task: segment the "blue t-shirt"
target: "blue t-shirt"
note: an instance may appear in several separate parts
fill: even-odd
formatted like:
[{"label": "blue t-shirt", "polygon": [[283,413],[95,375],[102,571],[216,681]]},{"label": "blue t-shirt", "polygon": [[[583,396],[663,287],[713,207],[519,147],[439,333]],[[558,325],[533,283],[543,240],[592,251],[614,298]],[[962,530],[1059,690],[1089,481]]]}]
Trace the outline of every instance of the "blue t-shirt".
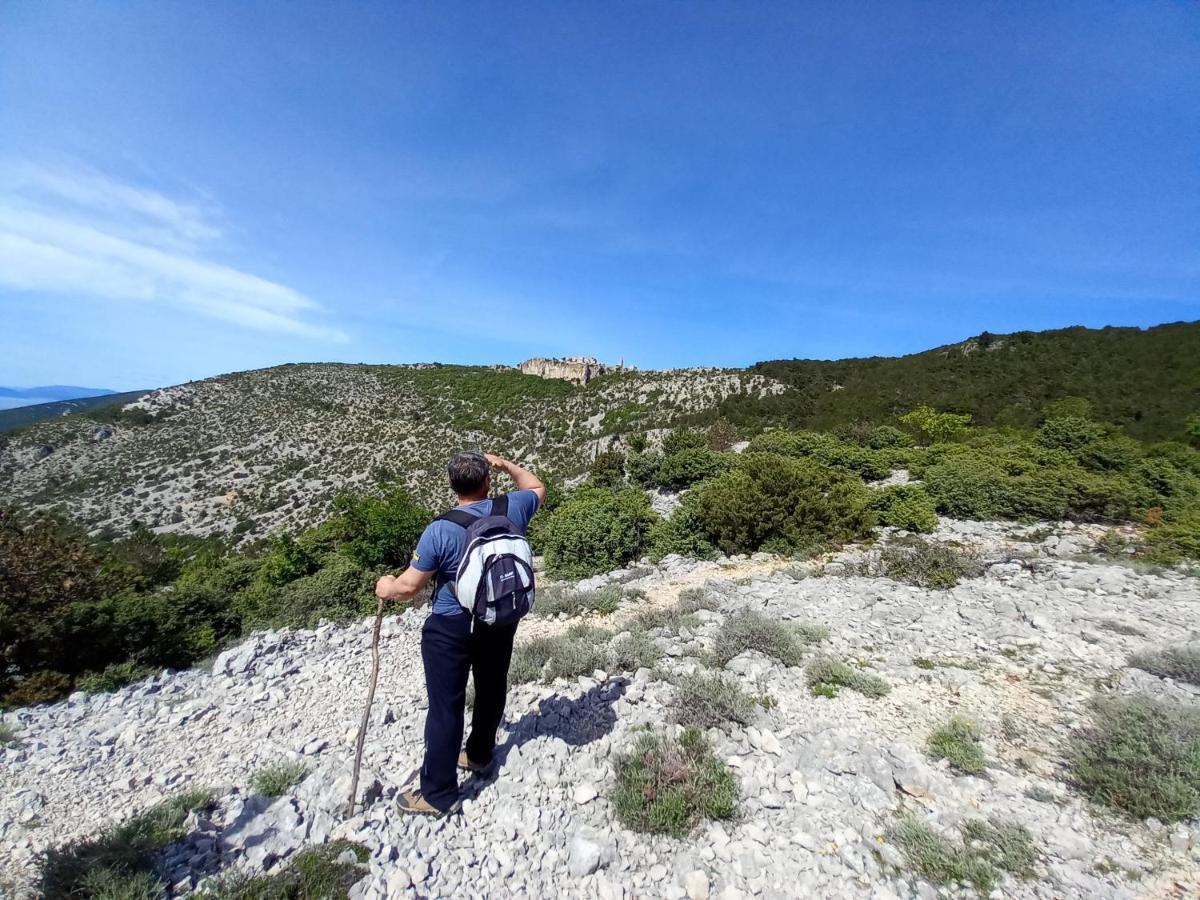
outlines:
[{"label": "blue t-shirt", "polygon": [[[457,574],[458,562],[465,548],[466,529],[447,520],[437,520],[428,525],[419,540],[412,559],[413,567],[424,572],[436,572],[439,586],[432,604],[432,613],[442,615],[462,615],[466,613],[451,590]],[[508,494],[508,516],[521,534],[525,534],[528,524],[538,507],[538,496],[531,490],[520,490]],[[485,500],[455,507],[481,518],[491,513],[492,499]]]}]

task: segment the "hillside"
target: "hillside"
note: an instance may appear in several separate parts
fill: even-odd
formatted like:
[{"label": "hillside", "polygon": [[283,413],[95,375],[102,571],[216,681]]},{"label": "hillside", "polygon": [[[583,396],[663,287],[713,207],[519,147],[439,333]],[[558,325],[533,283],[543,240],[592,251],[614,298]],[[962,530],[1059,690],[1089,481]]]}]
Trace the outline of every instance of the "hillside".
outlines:
[{"label": "hillside", "polygon": [[725,398],[751,399],[784,389],[756,372],[709,370],[609,374],[583,387],[500,368],[445,366],[368,366],[311,363],[244,372],[154,391],[121,412],[110,409],[41,423],[12,435],[0,448],[0,496],[29,508],[55,507],[86,527],[125,530],[135,521],[157,529],[200,534],[231,532],[244,535],[305,528],[324,517],[334,496],[343,489],[365,491],[384,481],[401,483],[425,504],[436,507],[450,502],[441,469],[454,450],[474,446],[514,456],[552,476],[566,477],[582,471],[614,430],[667,428],[676,417],[709,409]]},{"label": "hillside", "polygon": [[73,414],[104,409],[116,405],[130,403],[147,392],[137,391],[118,393],[108,391],[89,396],[82,394],[70,399],[53,400],[8,408],[0,409],[0,433],[8,432],[45,421]]},{"label": "hillside", "polygon": [[985,334],[957,344],[897,358],[878,357],[832,361],[781,360],[758,363],[752,370],[787,384],[792,390],[782,397],[740,409],[729,403],[721,410],[732,419],[776,418],[786,425],[823,429],[859,422],[884,423],[920,404],[971,414],[977,424],[1035,426],[1047,401],[1067,396],[1087,397],[1098,420],[1116,423],[1133,436],[1148,440],[1179,439],[1187,416],[1200,410],[1200,321],[1146,328],[1077,328],[998,335]]}]

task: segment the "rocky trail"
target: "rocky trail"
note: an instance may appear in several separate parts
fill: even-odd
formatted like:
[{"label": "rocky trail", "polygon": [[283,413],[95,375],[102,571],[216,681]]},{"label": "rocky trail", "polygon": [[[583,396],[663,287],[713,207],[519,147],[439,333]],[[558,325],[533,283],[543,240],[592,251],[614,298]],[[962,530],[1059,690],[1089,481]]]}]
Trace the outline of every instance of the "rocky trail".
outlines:
[{"label": "rocky trail", "polygon": [[[364,759],[361,812],[344,820],[353,747],[369,667],[370,623],[256,634],[205,669],[162,674],[111,694],[84,696],[7,715],[23,743],[0,751],[0,877],[17,897],[33,896],[34,862],[41,849],[87,835],[186,788],[212,789],[216,803],[190,818],[188,836],[163,854],[163,877],[179,895],[229,867],[258,870],[279,865],[302,848],[341,837],[363,845],[371,855],[352,897],[789,897],[933,898],[943,891],[916,875],[886,833],[899,816],[914,811],[937,829],[953,829],[971,817],[998,817],[1027,827],[1038,855],[1031,878],[1002,875],[995,897],[1200,897],[1200,823],[1133,822],[1089,803],[1066,784],[1066,741],[1088,723],[1088,701],[1096,691],[1161,693],[1197,701],[1200,690],[1127,667],[1130,652],[1200,637],[1200,580],[1175,569],[1150,572],[1089,557],[1098,529],[1065,524],[1028,526],[943,521],[934,539],[970,546],[986,564],[984,574],[939,591],[852,573],[879,548],[854,546],[833,557],[800,564],[764,556],[704,563],[669,557],[662,564],[590,579],[590,586],[616,580],[646,593],[596,623],[620,632],[640,609],[673,604],[685,588],[701,587],[720,607],[700,612],[696,626],[650,632],[663,656],[657,667],[518,686],[511,691],[494,774],[469,779],[461,815],[438,821],[403,817],[392,801],[421,758],[424,692],[418,645],[423,609],[385,619],[379,686]],[[704,824],[686,841],[634,833],[618,823],[610,800],[614,758],[644,729],[670,726],[675,689],[668,676],[697,669],[723,621],[741,608],[763,611],[781,620],[824,624],[831,634],[820,650],[857,663],[890,682],[891,692],[876,700],[845,689],[834,697],[813,696],[800,669],[748,650],[724,668],[748,690],[774,698],[749,724],[709,730],[710,740],[738,778],[739,812],[734,820]],[[983,776],[962,776],[926,755],[928,733],[955,715],[977,724],[988,766]],[[308,776],[277,800],[255,795],[249,787],[254,772],[281,759],[303,760]],[[578,620],[530,618],[518,641],[566,630]]]}]

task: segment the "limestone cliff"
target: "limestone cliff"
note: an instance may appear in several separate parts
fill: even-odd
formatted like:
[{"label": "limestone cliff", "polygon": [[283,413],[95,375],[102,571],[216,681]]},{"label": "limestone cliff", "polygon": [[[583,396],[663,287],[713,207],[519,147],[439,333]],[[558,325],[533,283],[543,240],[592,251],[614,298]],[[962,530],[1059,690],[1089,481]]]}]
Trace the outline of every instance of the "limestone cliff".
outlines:
[{"label": "limestone cliff", "polygon": [[541,377],[562,379],[578,384],[585,385],[592,379],[607,372],[624,369],[623,364],[613,368],[592,357],[565,357],[563,358],[532,358],[521,363],[518,367],[523,373],[536,375]]}]

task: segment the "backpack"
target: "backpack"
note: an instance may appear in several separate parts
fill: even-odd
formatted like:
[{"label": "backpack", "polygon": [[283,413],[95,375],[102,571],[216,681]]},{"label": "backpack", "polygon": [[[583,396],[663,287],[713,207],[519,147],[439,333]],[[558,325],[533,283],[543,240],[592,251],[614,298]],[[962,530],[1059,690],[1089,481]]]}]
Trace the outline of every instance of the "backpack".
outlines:
[{"label": "backpack", "polygon": [[461,606],[477,620],[488,625],[506,625],[515,623],[529,612],[533,605],[535,592],[531,549],[527,539],[508,517],[508,495],[493,498],[490,515],[477,516],[460,509],[452,509],[437,517],[462,527],[467,531],[464,550],[458,561],[457,575],[452,588]]}]

